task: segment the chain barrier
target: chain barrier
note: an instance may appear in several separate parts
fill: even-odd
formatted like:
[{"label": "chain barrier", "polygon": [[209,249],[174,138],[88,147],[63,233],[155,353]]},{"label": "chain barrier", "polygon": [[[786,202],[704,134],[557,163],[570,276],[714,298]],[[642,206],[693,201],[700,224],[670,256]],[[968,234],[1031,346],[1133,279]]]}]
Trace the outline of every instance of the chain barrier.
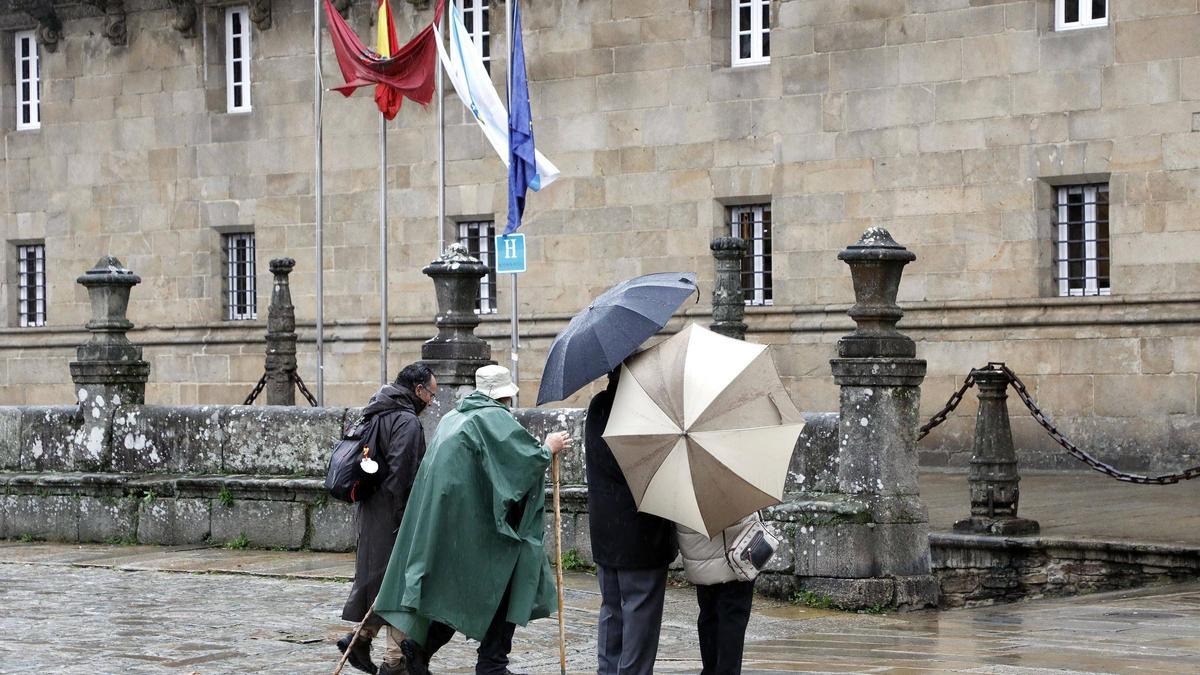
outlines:
[{"label": "chain barrier", "polygon": [[[304,383],[298,372],[294,372],[291,377],[301,394],[310,406],[317,407],[317,400]],[[265,387],[267,380],[267,375],[265,372],[258,382],[244,401],[242,405],[252,405]]]},{"label": "chain barrier", "polygon": [[945,422],[949,415],[961,402],[966,391],[975,385],[975,373],[982,371],[1002,372],[1022,402],[1029,410],[1034,419],[1068,454],[1095,470],[1119,481],[1147,485],[1168,485],[1200,477],[1200,466],[1193,467],[1174,473],[1149,476],[1124,472],[1104,462],[1073,444],[1054,425],[1047,414],[1036,404],[1027,387],[1015,373],[1003,363],[992,362],[981,368],[972,370],[960,388],[953,393],[944,407],[919,429],[917,440],[921,440],[933,429]]}]

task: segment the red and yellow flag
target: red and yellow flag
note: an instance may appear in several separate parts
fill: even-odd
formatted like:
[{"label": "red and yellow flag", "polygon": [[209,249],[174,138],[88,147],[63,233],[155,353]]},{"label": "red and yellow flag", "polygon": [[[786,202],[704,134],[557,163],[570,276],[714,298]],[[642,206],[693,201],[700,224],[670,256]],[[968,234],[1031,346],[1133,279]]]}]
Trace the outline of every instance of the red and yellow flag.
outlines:
[{"label": "red and yellow flag", "polygon": [[[376,51],[382,58],[389,59],[399,50],[399,45],[388,0],[379,0],[376,21]],[[396,116],[401,107],[403,99],[403,93],[385,84],[376,84],[375,98],[377,106],[386,119],[391,120]]]}]

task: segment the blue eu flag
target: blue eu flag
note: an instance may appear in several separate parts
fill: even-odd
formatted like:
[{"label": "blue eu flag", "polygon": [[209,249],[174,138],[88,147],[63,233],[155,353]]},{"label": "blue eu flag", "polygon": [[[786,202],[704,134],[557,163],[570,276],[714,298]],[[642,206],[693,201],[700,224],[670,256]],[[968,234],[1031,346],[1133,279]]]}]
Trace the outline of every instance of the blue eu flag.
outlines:
[{"label": "blue eu flag", "polygon": [[510,56],[512,67],[509,97],[509,183],[508,218],[504,234],[510,234],[519,228],[525,205],[527,192],[531,184],[537,179],[535,153],[521,24],[518,0],[511,0],[513,16],[513,31],[512,52]]}]

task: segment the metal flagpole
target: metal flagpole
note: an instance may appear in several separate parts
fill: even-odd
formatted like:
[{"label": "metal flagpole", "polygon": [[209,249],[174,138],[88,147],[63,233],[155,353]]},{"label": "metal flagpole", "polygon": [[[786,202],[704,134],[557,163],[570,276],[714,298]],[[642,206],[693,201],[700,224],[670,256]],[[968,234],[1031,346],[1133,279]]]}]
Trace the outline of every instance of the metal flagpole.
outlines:
[{"label": "metal flagpole", "polygon": [[317,402],[319,406],[324,406],[323,303],[323,140],[321,54],[321,0],[313,0],[314,81],[315,153],[315,238],[316,260],[316,350]]},{"label": "metal flagpole", "polygon": [[[518,274],[512,273],[510,277],[511,312],[511,372],[513,383],[519,386],[519,330],[518,307]],[[513,103],[511,97],[513,70],[512,56],[513,36],[513,8],[518,0],[510,0],[506,5],[506,84],[506,95],[510,116]],[[519,394],[514,397],[513,405],[515,409],[518,405]]]},{"label": "metal flagpole", "polygon": [[[445,249],[445,185],[446,181],[445,162],[445,120],[443,68],[439,60],[436,67],[436,86],[438,125],[438,153],[439,157],[437,230],[438,240],[438,248],[434,257],[440,256]],[[446,17],[444,12],[439,24],[439,31],[445,36]],[[454,11],[456,5],[452,0],[450,4],[450,11]]]},{"label": "metal flagpole", "polygon": [[379,188],[380,226],[380,309],[381,313],[380,324],[380,372],[381,384],[387,384],[388,380],[388,253],[387,220],[387,121],[381,111],[380,118],[380,184]]}]

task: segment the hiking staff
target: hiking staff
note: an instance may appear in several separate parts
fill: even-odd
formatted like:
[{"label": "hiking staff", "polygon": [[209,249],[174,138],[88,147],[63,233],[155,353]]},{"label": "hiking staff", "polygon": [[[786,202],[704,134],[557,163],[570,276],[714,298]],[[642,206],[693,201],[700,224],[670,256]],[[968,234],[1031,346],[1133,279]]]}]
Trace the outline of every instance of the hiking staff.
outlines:
[{"label": "hiking staff", "polygon": [[559,631],[558,631],[561,675],[566,675],[565,624],[564,614],[563,563],[561,528],[560,485],[560,453],[554,453],[552,468],[553,490],[554,523],[557,563],[555,567],[556,571]]},{"label": "hiking staff", "polygon": [[350,641],[333,671],[332,675],[340,675],[359,635],[367,620],[374,611],[374,601],[370,608],[362,620],[357,624]]}]

